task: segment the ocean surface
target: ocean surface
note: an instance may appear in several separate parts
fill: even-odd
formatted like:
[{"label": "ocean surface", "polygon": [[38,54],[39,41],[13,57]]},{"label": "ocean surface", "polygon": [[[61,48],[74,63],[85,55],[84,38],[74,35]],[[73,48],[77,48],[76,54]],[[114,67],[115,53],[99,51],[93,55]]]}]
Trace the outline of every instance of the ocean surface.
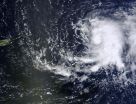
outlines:
[{"label": "ocean surface", "polygon": [[0,40],[7,39],[11,39],[10,43],[4,46],[0,46],[0,104],[136,104],[136,51],[136,1],[134,0],[0,0]]}]

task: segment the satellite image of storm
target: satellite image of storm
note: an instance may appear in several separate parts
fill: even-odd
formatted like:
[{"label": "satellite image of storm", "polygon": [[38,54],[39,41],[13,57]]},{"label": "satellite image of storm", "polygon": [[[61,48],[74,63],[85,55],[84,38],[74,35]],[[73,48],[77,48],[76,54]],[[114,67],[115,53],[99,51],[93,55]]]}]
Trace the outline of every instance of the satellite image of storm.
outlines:
[{"label": "satellite image of storm", "polygon": [[136,104],[136,0],[0,0],[0,104]]}]

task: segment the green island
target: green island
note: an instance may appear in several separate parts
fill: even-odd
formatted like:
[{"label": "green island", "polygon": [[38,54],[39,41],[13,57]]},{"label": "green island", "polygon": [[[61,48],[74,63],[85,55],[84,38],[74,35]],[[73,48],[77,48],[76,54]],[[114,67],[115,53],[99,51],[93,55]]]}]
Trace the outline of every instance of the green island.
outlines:
[{"label": "green island", "polygon": [[11,39],[2,39],[4,40],[0,40],[0,47],[9,45],[11,43]]}]

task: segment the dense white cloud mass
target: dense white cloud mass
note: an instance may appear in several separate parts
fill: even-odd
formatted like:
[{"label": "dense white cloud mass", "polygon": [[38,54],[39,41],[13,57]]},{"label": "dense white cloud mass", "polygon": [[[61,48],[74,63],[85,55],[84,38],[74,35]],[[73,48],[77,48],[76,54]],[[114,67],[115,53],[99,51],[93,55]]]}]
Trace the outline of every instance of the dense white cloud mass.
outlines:
[{"label": "dense white cloud mass", "polygon": [[[94,18],[90,18],[88,17],[85,19],[89,21],[83,23],[81,19],[76,25],[77,25],[77,28],[75,28],[76,31],[79,30],[81,31],[81,34],[85,41],[86,46],[88,47],[87,54],[91,54],[89,55],[92,56],[86,59],[86,57],[81,57],[77,59],[85,63],[92,62],[97,62],[97,63],[89,69],[92,71],[97,71],[102,68],[102,69],[106,69],[113,66],[116,66],[119,71],[122,70],[124,70],[129,67],[127,66],[131,67],[132,64],[126,62],[129,62],[133,63],[133,69],[136,69],[134,66],[136,54],[136,18],[135,14],[129,15],[126,13],[120,14],[118,13],[114,15],[117,16],[122,16],[121,20],[115,20],[111,18],[97,16]],[[128,46],[127,50],[124,50],[126,46],[127,44]],[[127,52],[127,54],[123,54]]]}]

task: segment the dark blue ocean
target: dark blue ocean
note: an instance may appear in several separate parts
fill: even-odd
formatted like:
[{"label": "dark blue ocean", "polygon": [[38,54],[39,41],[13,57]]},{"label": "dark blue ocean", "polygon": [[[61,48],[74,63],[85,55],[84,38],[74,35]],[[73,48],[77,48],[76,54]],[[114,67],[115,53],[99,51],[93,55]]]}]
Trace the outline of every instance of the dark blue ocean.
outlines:
[{"label": "dark blue ocean", "polygon": [[[60,53],[60,51],[65,50],[64,54],[71,51],[73,55],[80,56],[85,55],[84,51],[88,48],[84,44],[84,43],[80,36],[80,31],[78,31],[76,35],[74,30],[71,24],[76,24],[80,20],[85,18],[90,15],[94,14],[98,14],[104,17],[116,19],[122,19],[120,18],[114,18],[113,15],[116,12],[121,8],[121,10],[131,15],[130,9],[134,8],[135,0],[0,0],[0,40],[7,39],[11,39],[11,43],[5,46],[0,46],[0,104],[136,104],[136,86],[135,80],[136,76],[132,77],[133,73],[130,71],[127,72],[126,77],[130,81],[122,80],[118,80],[121,73],[117,71],[116,66],[111,70],[107,68],[107,71],[101,70],[95,73],[79,72],[72,70],[74,74],[67,77],[62,74],[57,74],[56,67],[52,68],[54,70],[43,70],[45,61],[51,66],[62,65],[61,63],[64,63],[66,67],[72,66],[74,62],[62,60]],[[40,55],[38,66],[35,66],[35,58]],[[83,71],[85,67],[91,65],[88,63],[79,66]],[[79,79],[84,76],[87,76],[86,80],[81,80]],[[66,70],[63,66],[62,70]],[[43,54],[38,54],[41,52]]]}]

